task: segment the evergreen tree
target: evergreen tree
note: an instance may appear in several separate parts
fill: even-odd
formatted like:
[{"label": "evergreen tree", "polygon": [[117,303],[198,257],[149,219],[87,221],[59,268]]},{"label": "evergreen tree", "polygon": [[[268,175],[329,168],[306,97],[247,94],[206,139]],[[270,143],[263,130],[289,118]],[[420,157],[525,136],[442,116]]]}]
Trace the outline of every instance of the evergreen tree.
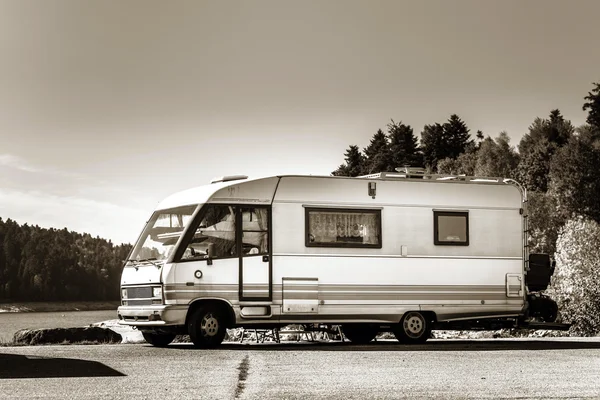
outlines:
[{"label": "evergreen tree", "polygon": [[472,142],[470,138],[469,130],[465,122],[461,120],[459,116],[454,113],[443,126],[444,130],[444,140],[446,147],[446,156],[455,159],[461,154],[465,152],[467,148]]},{"label": "evergreen tree", "polygon": [[598,131],[600,131],[600,83],[593,83],[594,87],[591,92],[588,92],[588,96],[584,97],[586,101],[583,106],[583,110],[585,111],[589,109],[588,116],[586,120],[588,124],[595,128]]},{"label": "evergreen tree", "polygon": [[368,174],[388,171],[389,169],[394,170],[391,167],[391,156],[388,139],[387,137],[380,128],[372,138],[369,145],[364,149],[365,159],[365,173]]},{"label": "evergreen tree", "polygon": [[421,135],[421,144],[425,166],[432,171],[436,170],[438,161],[447,157],[445,148],[444,147],[444,129],[442,125],[438,123],[430,125],[425,125]]},{"label": "evergreen tree", "polygon": [[405,166],[418,167],[423,167],[423,157],[418,144],[418,138],[414,135],[412,127],[401,122],[397,123],[391,120],[391,123],[387,125],[391,160],[388,170],[392,171],[396,168]]},{"label": "evergreen tree", "polygon": [[340,165],[337,170],[333,171],[331,175],[338,176],[348,176],[353,177],[358,176],[362,174],[365,167],[365,158],[356,145],[350,145],[345,154],[345,164]]},{"label": "evergreen tree", "polygon": [[460,119],[457,114],[453,114],[443,126],[438,123],[431,125],[426,125],[421,135],[421,145],[424,157],[425,165],[432,171],[437,170],[438,161],[448,158],[455,160],[463,153],[470,149],[473,144],[469,134],[469,130],[465,122]]}]

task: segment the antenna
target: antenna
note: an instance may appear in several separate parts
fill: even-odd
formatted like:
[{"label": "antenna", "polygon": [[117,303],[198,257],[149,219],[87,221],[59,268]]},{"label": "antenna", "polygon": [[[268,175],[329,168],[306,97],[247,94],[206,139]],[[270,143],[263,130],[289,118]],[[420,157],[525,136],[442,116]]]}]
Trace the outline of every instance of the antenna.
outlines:
[{"label": "antenna", "polygon": [[233,175],[229,176],[225,176],[213,178],[210,182],[212,184],[216,183],[232,181],[237,180],[241,180],[248,179],[248,176],[244,175]]}]

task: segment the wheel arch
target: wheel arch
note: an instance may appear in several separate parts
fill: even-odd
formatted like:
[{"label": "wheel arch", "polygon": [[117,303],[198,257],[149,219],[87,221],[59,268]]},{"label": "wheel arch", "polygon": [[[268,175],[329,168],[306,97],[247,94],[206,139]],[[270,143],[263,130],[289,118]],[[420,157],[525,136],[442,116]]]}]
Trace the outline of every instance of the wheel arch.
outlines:
[{"label": "wheel arch", "polygon": [[217,308],[222,311],[226,319],[226,328],[231,328],[235,325],[236,321],[236,316],[232,304],[228,301],[224,299],[220,298],[200,298],[192,301],[189,305],[186,317],[186,327],[189,323],[189,318],[193,315],[195,311],[202,307],[209,306],[213,306]]},{"label": "wheel arch", "polygon": [[433,323],[437,322],[437,314],[433,311],[423,310],[419,311],[429,320],[429,322]]},{"label": "wheel arch", "polygon": [[402,321],[406,314],[413,312],[416,312],[422,314],[430,323],[434,323],[437,322],[437,315],[434,311],[428,310],[423,310],[415,309],[413,310],[409,310],[403,313],[398,321],[399,324]]}]

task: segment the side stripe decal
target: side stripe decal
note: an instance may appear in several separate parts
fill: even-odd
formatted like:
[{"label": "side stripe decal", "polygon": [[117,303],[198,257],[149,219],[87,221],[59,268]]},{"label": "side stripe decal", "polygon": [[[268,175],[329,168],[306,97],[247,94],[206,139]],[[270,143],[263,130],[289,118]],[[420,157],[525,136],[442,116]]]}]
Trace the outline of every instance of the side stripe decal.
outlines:
[{"label": "side stripe decal", "polygon": [[[462,300],[506,300],[506,288],[502,285],[434,285],[428,286],[418,285],[327,285],[318,285],[318,300],[323,301],[367,301],[412,300],[418,301],[437,300],[457,301]],[[188,286],[184,284],[165,285],[165,299],[170,300],[190,300],[201,297],[215,297],[238,301],[238,284]],[[291,300],[315,299],[315,288],[299,285],[290,285],[286,283],[284,297]],[[268,285],[245,285],[245,291],[250,291],[258,293],[268,291]],[[282,301],[282,285],[276,283],[273,287],[273,301]]]}]

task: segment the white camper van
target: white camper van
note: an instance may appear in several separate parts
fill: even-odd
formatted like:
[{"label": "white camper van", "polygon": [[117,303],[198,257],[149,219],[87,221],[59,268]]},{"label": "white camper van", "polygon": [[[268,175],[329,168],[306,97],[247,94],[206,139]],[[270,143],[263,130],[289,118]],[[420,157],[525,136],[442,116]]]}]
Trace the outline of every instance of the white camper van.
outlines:
[{"label": "white camper van", "polygon": [[382,173],[355,178],[323,176],[278,176],[256,179],[235,175],[213,180],[211,184],[176,193],[160,203],[147,223],[123,268],[121,284],[122,305],[117,309],[121,324],[138,327],[148,342],[156,346],[167,346],[177,334],[188,333],[196,347],[211,347],[221,343],[228,327],[278,327],[290,324],[340,324],[346,337],[356,343],[370,342],[380,331],[392,331],[401,343],[425,342],[434,328],[457,329],[523,325],[531,315],[552,322],[556,316],[556,303],[539,293],[547,287],[553,268],[547,256],[537,254],[528,266],[526,194],[515,181],[499,178],[412,175],[408,170],[403,173]]}]

